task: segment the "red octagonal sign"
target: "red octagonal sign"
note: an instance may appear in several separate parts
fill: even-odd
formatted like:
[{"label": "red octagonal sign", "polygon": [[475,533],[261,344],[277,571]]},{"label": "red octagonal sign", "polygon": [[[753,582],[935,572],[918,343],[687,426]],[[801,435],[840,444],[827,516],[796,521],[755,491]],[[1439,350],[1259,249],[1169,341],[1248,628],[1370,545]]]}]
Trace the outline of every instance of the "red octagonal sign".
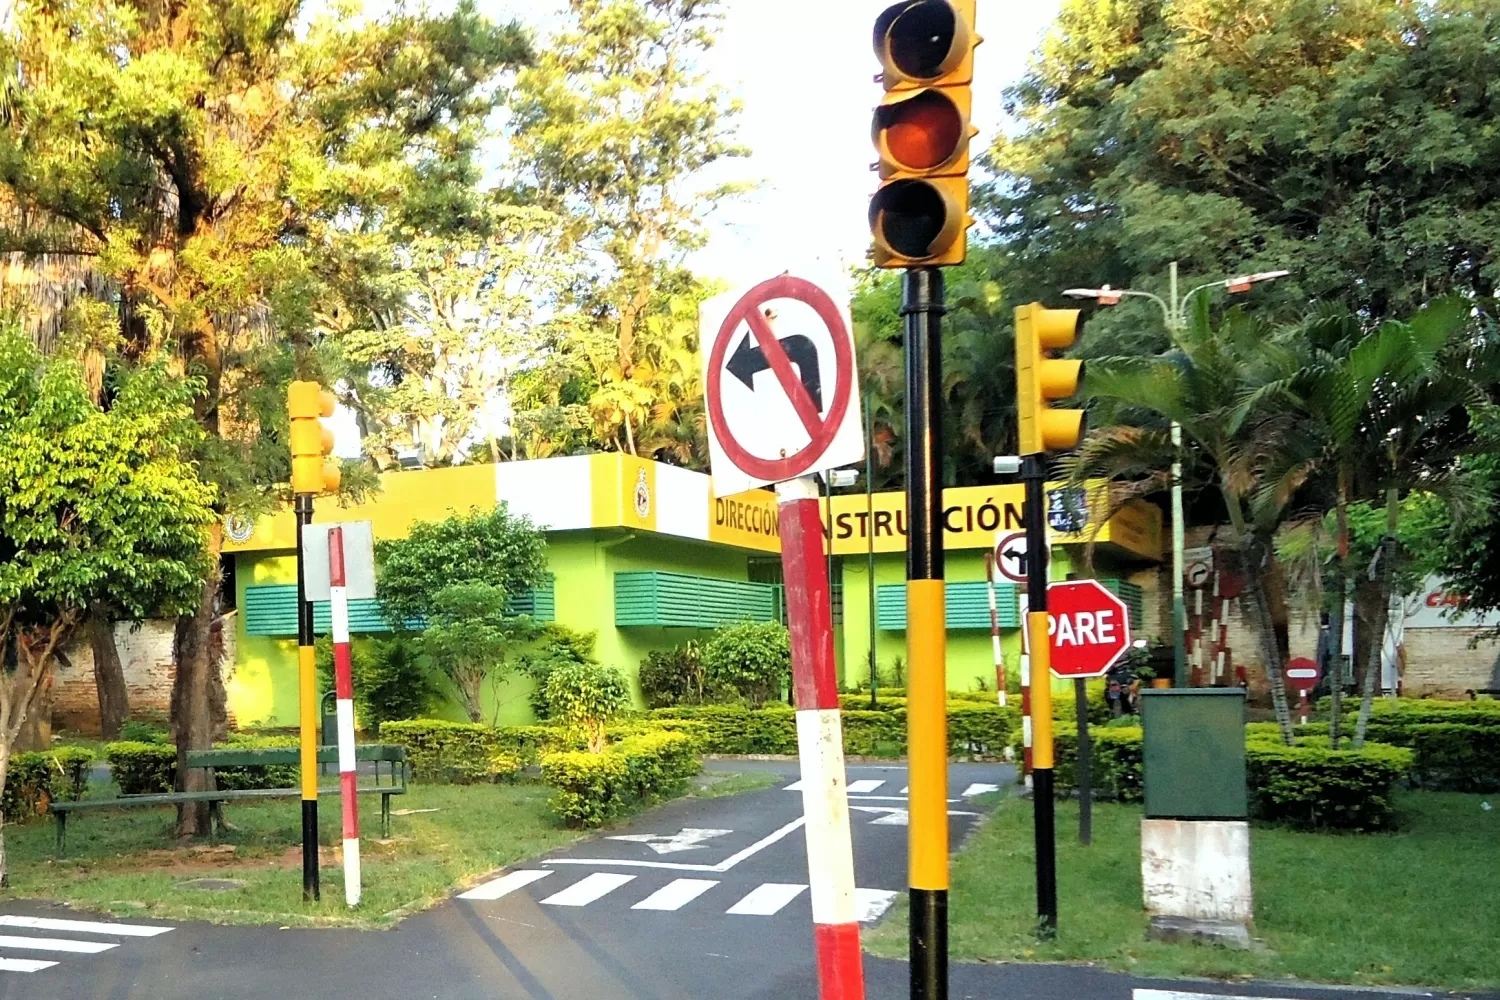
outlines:
[{"label": "red octagonal sign", "polygon": [[1048,602],[1051,669],[1055,676],[1067,678],[1102,677],[1130,647],[1129,609],[1115,594],[1094,579],[1050,584],[1048,588]]}]

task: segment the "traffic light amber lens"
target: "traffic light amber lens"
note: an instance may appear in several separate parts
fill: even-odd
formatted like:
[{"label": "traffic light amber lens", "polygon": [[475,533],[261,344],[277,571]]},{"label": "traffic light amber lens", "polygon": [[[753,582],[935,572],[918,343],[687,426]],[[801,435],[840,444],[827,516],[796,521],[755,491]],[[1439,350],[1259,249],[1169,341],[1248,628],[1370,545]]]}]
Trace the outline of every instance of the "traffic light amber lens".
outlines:
[{"label": "traffic light amber lens", "polygon": [[879,111],[881,127],[889,154],[902,168],[915,171],[935,169],[952,160],[964,142],[964,123],[962,114],[952,100],[937,91],[929,90],[920,93],[911,99],[884,106]]},{"label": "traffic light amber lens", "polygon": [[902,74],[917,80],[935,79],[943,74],[953,53],[958,22],[954,9],[946,0],[918,0],[907,7],[893,22],[887,35],[891,62]]},{"label": "traffic light amber lens", "polygon": [[881,189],[874,205],[877,226],[887,245],[901,256],[920,258],[928,256],[934,243],[940,237],[948,223],[948,210],[941,195],[929,184],[919,181],[900,181]]}]

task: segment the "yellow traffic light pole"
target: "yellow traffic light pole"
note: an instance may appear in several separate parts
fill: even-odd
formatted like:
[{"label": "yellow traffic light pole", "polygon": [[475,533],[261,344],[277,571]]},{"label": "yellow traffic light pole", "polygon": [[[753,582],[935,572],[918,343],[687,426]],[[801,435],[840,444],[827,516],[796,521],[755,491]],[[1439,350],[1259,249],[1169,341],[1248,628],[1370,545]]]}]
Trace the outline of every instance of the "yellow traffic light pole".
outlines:
[{"label": "yellow traffic light pole", "polygon": [[318,840],[317,705],[314,621],[313,605],[306,597],[303,539],[306,527],[312,523],[314,497],[318,492],[335,492],[339,485],[338,467],[326,461],[333,447],[333,434],[322,425],[320,418],[333,416],[336,398],[314,381],[293,381],[288,390],[289,437],[296,522],[300,771],[302,813],[303,895],[305,901],[320,900]]}]

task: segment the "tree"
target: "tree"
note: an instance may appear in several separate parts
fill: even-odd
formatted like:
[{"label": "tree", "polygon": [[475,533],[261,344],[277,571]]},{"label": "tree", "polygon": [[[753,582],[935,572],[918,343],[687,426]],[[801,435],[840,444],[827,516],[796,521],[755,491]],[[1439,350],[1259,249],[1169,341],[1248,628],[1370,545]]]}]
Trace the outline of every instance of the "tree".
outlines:
[{"label": "tree", "polygon": [[601,753],[606,745],[605,724],[629,704],[629,685],[617,670],[591,662],[573,662],[561,665],[549,674],[545,687],[549,709],[549,717],[560,720],[583,733],[590,752]]},{"label": "tree", "polygon": [[509,600],[537,586],[546,569],[545,536],[526,516],[512,515],[503,502],[492,510],[455,514],[440,522],[415,522],[405,539],[378,540],[375,549],[380,568],[380,595],[383,612],[393,629],[402,630],[418,622],[431,621],[438,612],[437,595],[446,587],[456,584],[482,584],[495,588]]},{"label": "tree", "polygon": [[[212,488],[198,481],[191,458],[200,434],[190,404],[202,387],[198,380],[174,378],[161,366],[144,366],[120,382],[111,409],[104,411],[92,401],[80,367],[67,359],[43,359],[26,339],[11,331],[0,334],[0,645],[16,650],[16,664],[0,677],[0,786],[4,782],[14,743],[50,684],[57,654],[96,603],[107,600],[132,617],[178,613],[196,605],[203,578],[212,571],[207,557],[209,526],[215,523]],[[3,818],[0,814],[0,885],[5,877]]]},{"label": "tree", "polygon": [[[1491,5],[1458,0],[1412,3],[1401,0],[1259,0],[1230,4],[1214,0],[1123,0],[1113,3],[1067,0],[1027,76],[1004,95],[1021,128],[996,140],[986,160],[997,176],[984,201],[983,219],[1011,254],[1011,285],[1052,294],[1070,285],[1151,287],[1171,260],[1181,260],[1187,273],[1211,276],[1280,267],[1293,269],[1294,279],[1258,295],[1256,308],[1275,313],[1309,300],[1343,304],[1371,323],[1414,314],[1429,299],[1450,291],[1481,298],[1493,295],[1500,272],[1500,217],[1494,211],[1500,180],[1482,166],[1500,153],[1488,100],[1499,64]],[[1130,315],[1098,320],[1112,334],[1129,334]]]},{"label": "tree", "polygon": [[[676,350],[667,327],[652,328],[651,319],[690,313],[673,299],[695,302],[706,293],[681,264],[686,255],[706,242],[704,220],[717,204],[741,190],[739,185],[707,183],[703,171],[723,160],[745,155],[732,140],[731,120],[737,108],[695,70],[694,59],[712,45],[719,0],[569,0],[570,22],[519,75],[512,104],[512,162],[521,194],[571,222],[573,238],[594,265],[573,287],[571,299],[601,335],[589,353],[598,384],[589,400],[602,442],[635,455],[642,449],[642,429],[657,415],[672,425],[679,417],[661,380],[673,378],[652,350]],[[663,443],[669,457],[677,447]]]},{"label": "tree", "polygon": [[756,708],[779,696],[791,673],[791,659],[788,629],[778,622],[745,622],[717,631],[705,644],[702,651],[705,685],[708,689],[736,693]]},{"label": "tree", "polygon": [[495,683],[513,668],[508,659],[518,646],[536,637],[541,629],[529,615],[513,616],[506,613],[507,594],[503,588],[483,583],[456,583],[440,589],[433,595],[427,629],[422,633],[422,645],[434,663],[458,690],[471,723],[483,720],[483,694],[486,687]]}]

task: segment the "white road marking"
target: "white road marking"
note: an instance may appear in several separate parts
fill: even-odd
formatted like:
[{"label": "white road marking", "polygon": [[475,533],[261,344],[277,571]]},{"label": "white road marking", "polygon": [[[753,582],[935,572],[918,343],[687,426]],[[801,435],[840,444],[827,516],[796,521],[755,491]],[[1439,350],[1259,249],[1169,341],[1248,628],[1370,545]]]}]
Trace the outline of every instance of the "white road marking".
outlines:
[{"label": "white road marking", "polygon": [[666,854],[702,848],[706,840],[731,834],[733,830],[719,829],[683,828],[679,833],[672,835],[642,834],[609,836],[607,839],[630,842],[642,843],[658,854]]},{"label": "white road marking", "polygon": [[902,786],[904,787],[900,790],[900,794],[905,795],[909,794],[909,786]]},{"label": "white road marking", "polygon": [[865,794],[873,792],[886,782],[882,779],[861,779],[847,784],[847,792],[851,794]]},{"label": "white road marking", "polygon": [[885,890],[856,888],[855,904],[858,922],[870,922],[878,919],[893,903],[897,894],[895,891]]},{"label": "white road marking", "polygon": [[745,896],[726,911],[729,915],[755,915],[766,916],[775,914],[808,888],[807,884],[763,883]]},{"label": "white road marking", "polygon": [[171,931],[173,927],[131,924],[120,924],[15,915],[0,915],[0,926],[16,927],[64,932],[102,934],[125,937],[152,937]]},{"label": "white road marking", "polygon": [[[869,825],[884,825],[909,826],[909,810],[901,807],[879,806],[851,804],[849,808],[856,811],[871,813],[884,814],[872,821]],[[946,811],[949,816],[979,816],[977,812],[950,809]]]},{"label": "white road marking", "polygon": [[37,972],[57,965],[55,961],[9,958],[0,958],[0,971],[27,973]]},{"label": "white road marking", "polygon": [[987,783],[971,783],[962,793],[962,797],[966,798],[997,791],[999,790],[999,785]]},{"label": "white road marking", "polygon": [[802,779],[799,778],[781,790],[784,792],[798,792],[802,791]]},{"label": "white road marking", "polygon": [[634,905],[631,909],[650,910],[675,911],[718,884],[718,880],[678,878]]},{"label": "white road marking", "polygon": [[[1133,992],[1134,1000],[1267,1000],[1269,998],[1221,994],[1209,994],[1149,989],[1135,989]],[[1425,993],[1421,996],[1431,996]]]},{"label": "white road marking", "polygon": [[118,943],[111,943],[87,941],[77,941],[65,939],[0,935],[0,948],[11,948],[19,950],[48,951],[88,954],[95,954],[118,947]]},{"label": "white road marking", "polygon": [[760,840],[715,865],[596,858],[588,859],[565,858],[547,859],[540,863],[547,864],[564,864],[624,867],[644,867],[671,870],[716,873],[726,872],[742,861],[785,837],[802,826],[805,821],[803,817],[798,817]]},{"label": "white road marking", "polygon": [[460,894],[458,898],[473,900],[495,900],[553,873],[551,870],[516,870]]},{"label": "white road marking", "polygon": [[542,900],[542,904],[576,907],[582,907],[604,896],[623,885],[635,879],[634,875],[622,875],[617,873],[597,872],[587,876],[578,882]]}]

